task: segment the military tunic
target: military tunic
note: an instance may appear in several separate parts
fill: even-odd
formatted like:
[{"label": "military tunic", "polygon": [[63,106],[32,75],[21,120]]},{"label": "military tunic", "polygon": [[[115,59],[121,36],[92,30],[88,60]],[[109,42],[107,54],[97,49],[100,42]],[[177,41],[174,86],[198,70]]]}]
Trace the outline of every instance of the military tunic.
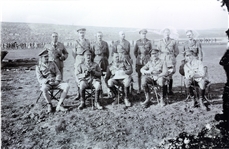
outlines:
[{"label": "military tunic", "polygon": [[130,42],[124,39],[122,40],[124,41],[118,40],[114,43],[114,45],[112,49],[112,54],[110,55],[113,55],[113,53],[119,53],[120,60],[123,61],[126,59],[129,63],[131,61],[130,58],[131,60],[130,53]]},{"label": "military tunic", "polygon": [[102,72],[106,72],[107,66],[109,65],[108,61],[109,55],[109,50],[107,42],[103,41],[99,42],[97,42],[92,46],[93,56],[94,63],[95,61],[98,65],[99,64],[100,67]]},{"label": "military tunic", "polygon": [[[120,83],[124,84],[125,87],[129,87],[131,82],[131,75],[133,71],[132,68],[131,64],[125,62],[125,61],[121,61],[116,64],[114,62],[110,64],[110,66],[108,67],[105,79],[105,81],[108,86],[108,87],[112,87],[114,85],[118,85],[116,84]],[[124,71],[125,75],[124,78],[120,79],[115,79],[114,77],[116,72],[122,70],[120,71]]]},{"label": "military tunic", "polygon": [[63,80],[63,68],[64,66],[63,61],[67,59],[68,55],[68,53],[65,47],[62,43],[58,42],[57,43],[53,44],[55,43],[47,44],[45,45],[45,49],[48,50],[49,60],[50,61],[54,61],[59,69],[61,73],[61,77]]},{"label": "military tunic", "polygon": [[134,54],[136,58],[136,71],[140,76],[140,69],[149,61],[150,57],[150,52],[152,48],[151,41],[147,39],[145,40],[147,41],[145,41],[141,39],[139,39],[138,41],[137,39],[134,49]]},{"label": "military tunic", "polygon": [[195,55],[198,59],[202,61],[203,59],[203,55],[201,43],[197,40],[192,40],[194,41],[189,42],[191,41],[186,41],[183,48],[183,53],[185,53],[187,51],[193,51]]}]

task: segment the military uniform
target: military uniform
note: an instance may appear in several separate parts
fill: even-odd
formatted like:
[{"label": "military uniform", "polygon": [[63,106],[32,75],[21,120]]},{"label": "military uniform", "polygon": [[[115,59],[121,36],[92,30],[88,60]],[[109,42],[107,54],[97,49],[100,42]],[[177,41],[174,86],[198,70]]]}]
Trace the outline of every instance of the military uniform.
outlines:
[{"label": "military uniform", "polygon": [[[107,70],[106,77],[105,76],[105,81],[107,85],[114,94],[117,95],[118,93],[116,89],[115,85],[124,85],[124,92],[125,94],[124,101],[126,105],[127,106],[131,106],[131,105],[128,99],[130,83],[131,83],[132,79],[131,75],[133,71],[132,68],[131,64],[126,62],[127,61],[120,61],[117,63],[111,63]],[[121,72],[120,74],[117,72]]]},{"label": "military uniform", "polygon": [[201,43],[197,40],[193,40],[191,41],[186,41],[183,48],[183,52],[184,54],[186,50],[187,51],[191,50],[195,53],[194,54],[197,58],[198,59],[202,61],[203,59],[203,55]]},{"label": "military uniform", "polygon": [[65,47],[62,43],[58,42],[56,43],[46,44],[45,47],[46,50],[47,48],[49,55],[49,61],[54,61],[59,69],[61,73],[61,77],[63,80],[63,68],[64,66],[63,61],[67,59],[68,55],[68,53]]},{"label": "military uniform", "polygon": [[[173,67],[175,68],[176,66],[176,58],[179,53],[178,45],[176,41],[174,39],[169,38],[169,39],[165,40],[167,39],[161,39],[158,45],[158,50],[159,48],[161,55],[160,53],[160,58],[166,61],[172,61]],[[175,71],[170,75],[169,86],[169,94],[173,94],[172,90],[172,86],[173,82],[172,75],[175,73],[176,69],[173,70]]]},{"label": "military uniform", "polygon": [[[60,99],[56,108],[56,111],[62,110],[60,111],[67,111],[61,105],[67,94],[69,89],[69,87],[68,83],[65,83],[61,82],[61,74],[59,69],[55,63],[56,62],[50,61],[47,64],[40,61],[38,66],[36,66],[36,74],[39,84],[40,82],[41,87],[42,88],[40,88],[43,93],[44,97],[49,105],[49,112],[51,111],[51,107],[52,107],[50,96],[48,93],[49,90],[59,88],[57,89],[61,89],[62,91]],[[39,56],[42,56],[46,54],[48,55],[48,51],[46,50],[40,53]],[[50,84],[53,83],[56,82],[58,82],[54,84]]]},{"label": "military uniform", "polygon": [[[149,89],[148,84],[157,85],[157,84],[164,88],[162,88],[162,93],[163,97],[160,100],[160,101],[163,107],[165,105],[164,101],[167,91],[167,86],[165,85],[165,81],[164,76],[167,76],[168,72],[167,66],[165,62],[161,59],[158,57],[153,60],[152,59],[144,66],[140,70],[143,75],[142,74],[142,79],[141,83],[142,88],[144,91],[146,98],[146,100],[141,104],[146,107],[149,104],[150,100],[149,93]],[[155,49],[153,50],[152,50],[151,54],[154,54],[159,52],[159,51]],[[147,73],[145,76],[144,74],[147,72]]]},{"label": "military uniform", "polygon": [[94,62],[98,63],[96,64],[99,64],[100,67],[102,72],[106,72],[107,68],[108,64],[109,65],[108,61],[109,55],[109,48],[107,42],[103,41],[99,42],[98,40],[92,47],[92,49],[94,56],[93,55],[94,59],[93,57]]},{"label": "military uniform", "polygon": [[[98,64],[94,62],[89,62],[91,63],[85,62],[79,64],[76,70],[76,75],[78,79],[78,82],[80,91],[81,101],[81,105],[79,106],[79,110],[80,109],[84,108],[85,104],[85,89],[89,87],[94,87],[95,89],[95,107],[99,108],[97,109],[102,109],[102,108],[99,104],[99,96],[101,88],[101,83],[100,79],[101,75],[102,75],[101,70]],[[86,50],[84,53],[88,51],[90,50]],[[87,52],[90,53],[92,52]]]},{"label": "military uniform", "polygon": [[[203,107],[203,103],[202,101],[205,97],[205,90],[206,84],[208,81],[205,76],[206,76],[205,70],[203,65],[202,61],[198,60],[195,56],[194,53],[186,51],[186,55],[191,55],[192,53],[195,58],[194,58],[186,63],[184,66],[185,78],[185,85],[187,89],[188,87],[188,92],[193,99],[194,103],[194,107],[200,106]],[[200,88],[201,92],[199,100],[199,106],[196,100],[196,97],[194,97],[194,93],[193,90],[195,89],[192,87],[196,85],[198,85]]]},{"label": "military uniform", "polygon": [[145,41],[141,39],[139,39],[138,41],[137,39],[134,49],[134,54],[136,58],[136,73],[137,71],[138,75],[142,75],[140,73],[140,69],[149,61],[150,57],[151,47],[152,49],[151,41],[147,39]]},{"label": "military uniform", "polygon": [[130,42],[124,39],[122,40],[124,41],[118,40],[114,43],[114,45],[112,51],[112,56],[113,54],[114,53],[119,53],[120,60],[122,61],[126,60],[131,63],[130,50]]}]

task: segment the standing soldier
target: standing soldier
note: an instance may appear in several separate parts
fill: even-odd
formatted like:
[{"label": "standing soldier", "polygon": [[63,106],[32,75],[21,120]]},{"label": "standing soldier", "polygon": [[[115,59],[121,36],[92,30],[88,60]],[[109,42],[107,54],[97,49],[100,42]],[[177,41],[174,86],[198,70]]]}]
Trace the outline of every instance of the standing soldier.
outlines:
[{"label": "standing soldier", "polygon": [[197,40],[194,39],[194,34],[192,30],[187,30],[186,32],[186,36],[187,36],[189,40],[185,42],[183,49],[183,52],[190,50],[194,52],[194,56],[198,57],[196,58],[198,59],[202,61],[203,61],[203,55],[201,43]]},{"label": "standing soldier", "polygon": [[139,90],[138,88],[138,93],[140,93],[141,89],[141,74],[140,69],[149,61],[150,57],[150,52],[152,47],[151,42],[151,41],[146,38],[147,30],[145,29],[143,29],[139,31],[139,33],[141,37],[141,39],[137,40],[134,48],[134,54],[136,58],[136,65],[135,69],[138,75],[137,81],[138,79],[138,84]]},{"label": "standing soldier", "polygon": [[96,62],[100,67],[102,72],[106,72],[107,68],[107,67],[109,64],[108,60],[109,56],[109,50],[108,43],[102,40],[103,35],[101,31],[97,32],[96,36],[97,41],[95,43],[92,47],[93,55],[94,53],[93,58],[94,62]]},{"label": "standing soldier", "polygon": [[120,31],[119,34],[120,40],[117,40],[114,44],[112,51],[112,56],[114,52],[115,53],[119,53],[119,57],[121,61],[126,60],[129,62],[131,61],[130,52],[130,42],[125,39],[125,33],[122,31]]},{"label": "standing soldier", "polygon": [[[173,63],[174,67],[176,68],[176,58],[179,53],[178,45],[176,41],[177,40],[175,40],[171,38],[170,39],[171,30],[168,28],[166,28],[162,30],[162,35],[163,33],[164,38],[159,41],[158,48],[160,51],[161,52],[160,57],[161,59],[166,60],[171,59],[171,60]],[[172,75],[170,75],[169,82],[169,95],[173,95],[172,88],[173,82]],[[173,74],[175,73],[174,71]],[[177,69],[175,69],[173,69],[175,70]]]},{"label": "standing soldier", "polygon": [[49,61],[51,61],[55,62],[61,73],[61,78],[63,81],[63,68],[64,66],[63,61],[67,59],[68,55],[68,53],[65,47],[62,43],[58,42],[58,33],[54,32],[53,32],[51,36],[52,41],[51,44],[46,44],[44,48],[47,50],[48,50],[49,57]]},{"label": "standing soldier", "polygon": [[[86,50],[90,50],[90,41],[87,39],[85,39],[85,34],[86,30],[85,28],[81,28],[77,30],[79,38],[79,39],[76,40],[75,46],[72,52],[73,57],[75,61],[74,64],[75,74],[76,78],[75,78],[76,80],[76,84],[78,88],[78,78],[76,74],[77,73],[77,69],[78,65],[84,61],[83,51],[84,52]],[[76,97],[77,99],[79,96],[79,91]]]}]

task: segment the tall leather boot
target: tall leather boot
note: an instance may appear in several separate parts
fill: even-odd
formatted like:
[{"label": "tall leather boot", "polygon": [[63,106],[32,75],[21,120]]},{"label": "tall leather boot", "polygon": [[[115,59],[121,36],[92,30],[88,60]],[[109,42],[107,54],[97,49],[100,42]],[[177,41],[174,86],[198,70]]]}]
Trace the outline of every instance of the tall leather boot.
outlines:
[{"label": "tall leather boot", "polygon": [[81,102],[78,108],[80,110],[82,110],[85,106],[85,89],[80,89],[80,100]]},{"label": "tall leather boot", "polygon": [[129,87],[124,87],[124,93],[125,95],[124,102],[126,106],[126,107],[130,107],[131,105],[131,104],[128,98],[129,92]]},{"label": "tall leather boot", "polygon": [[205,97],[205,89],[199,91],[202,93],[200,93],[199,104],[201,109],[205,108],[204,107],[203,101]]},{"label": "tall leather boot", "polygon": [[193,107],[198,107],[198,103],[195,96],[194,97],[194,93],[193,89],[194,91],[193,87],[189,87],[189,92],[191,100]]},{"label": "tall leather boot", "polygon": [[169,93],[167,94],[172,95],[174,94],[172,90],[173,83],[173,79],[170,79],[169,84]]},{"label": "tall leather boot", "polygon": [[100,110],[104,108],[100,105],[99,100],[100,90],[96,90],[95,93],[95,103],[94,104],[96,108]]},{"label": "tall leather boot", "polygon": [[[111,87],[109,87],[110,89],[113,93],[113,94],[117,96],[118,94],[118,92],[115,86]],[[114,96],[113,98],[115,98],[112,104],[113,105],[114,105],[118,104],[118,100],[117,97]]]},{"label": "tall leather boot", "polygon": [[147,107],[149,105],[150,101],[149,89],[147,85],[146,87],[142,88],[144,89],[145,97],[146,98],[145,101],[140,103],[143,107]]},{"label": "tall leather boot", "polygon": [[166,105],[165,103],[167,92],[167,86],[165,85],[163,85],[162,89],[161,93],[162,91],[162,97],[160,97],[159,101],[160,99],[160,102],[161,107],[162,107]]}]

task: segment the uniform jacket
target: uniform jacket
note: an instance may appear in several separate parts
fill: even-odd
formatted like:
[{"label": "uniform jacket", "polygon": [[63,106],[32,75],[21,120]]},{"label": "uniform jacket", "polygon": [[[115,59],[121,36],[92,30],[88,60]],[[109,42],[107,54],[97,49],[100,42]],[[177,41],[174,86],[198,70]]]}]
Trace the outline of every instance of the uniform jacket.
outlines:
[{"label": "uniform jacket", "polygon": [[183,52],[187,51],[192,50],[198,58],[198,59],[202,61],[203,60],[203,56],[202,47],[199,41],[195,40],[191,41],[193,42],[187,41],[186,41],[183,48]]},{"label": "uniform jacket", "polygon": [[145,64],[149,61],[150,57],[150,53],[152,48],[151,41],[147,39],[146,40],[145,44],[142,39],[138,39],[140,40],[137,40],[134,48],[134,54],[136,58],[136,64],[139,65],[143,65]]},{"label": "uniform jacket", "polygon": [[166,76],[168,72],[168,69],[166,64],[162,59],[158,58],[157,59],[153,61],[153,60],[148,61],[148,63],[144,66],[141,68],[141,72],[144,71],[148,71],[148,69],[151,73],[151,75],[149,75],[153,77],[153,78],[158,76],[160,74],[164,76]]},{"label": "uniform jacket", "polygon": [[[112,56],[114,52],[117,53],[123,53],[125,55],[129,55],[130,57],[130,42],[125,39],[124,39],[122,43],[120,40],[117,40],[114,44],[112,51]],[[121,45],[123,47],[121,51],[120,52],[117,48],[118,45]]]},{"label": "uniform jacket", "polygon": [[54,43],[48,44],[45,45],[45,49],[49,50],[48,51],[49,57],[49,61],[54,61],[58,67],[59,69],[63,68],[63,62],[66,58],[67,60],[68,54],[68,53],[65,47],[62,43],[58,42],[54,45]]},{"label": "uniform jacket", "polygon": [[[185,77],[187,79],[192,79],[192,78],[196,81],[200,81],[201,79],[205,77],[205,72],[204,67],[202,61],[201,61],[197,59],[194,59],[188,62],[184,65]],[[195,78],[192,76],[196,75],[194,74],[199,75],[199,77],[195,77]]]},{"label": "uniform jacket", "polygon": [[47,64],[47,65],[43,63],[41,63],[37,66],[36,67],[36,75],[39,83],[42,84],[46,84],[47,82],[48,81],[52,79],[55,81],[58,80],[56,81],[61,81],[61,74],[59,69],[55,63],[51,61]]},{"label": "uniform jacket", "polygon": [[97,42],[95,42],[95,43],[92,47],[92,49],[94,56],[98,55],[104,57],[106,57],[108,60],[109,56],[109,52],[108,43],[104,41],[101,41],[101,43]]},{"label": "uniform jacket", "polygon": [[116,71],[121,70],[123,70],[124,71],[126,75],[131,75],[133,71],[132,69],[132,65],[126,62],[121,61],[116,65],[116,67],[114,63],[111,63],[107,69],[105,80],[106,84],[110,78],[114,77]]},{"label": "uniform jacket", "polygon": [[73,50],[73,55],[75,59],[76,55],[82,55],[85,50],[91,49],[90,45],[90,41],[87,39],[82,39],[84,40],[77,39],[75,43],[75,48]]},{"label": "uniform jacket", "polygon": [[165,39],[162,39],[159,41],[158,48],[161,52],[162,53],[168,53],[173,54],[176,58],[179,53],[178,45],[174,39],[169,38],[168,42],[167,40],[166,42]]},{"label": "uniform jacket", "polygon": [[[101,70],[98,64],[94,62],[91,62],[88,66],[86,63],[82,63],[78,65],[76,72],[77,78],[78,76],[79,81],[92,81],[93,79],[100,80],[101,74],[102,76]],[[88,69],[93,70],[94,74],[88,75],[87,76],[86,71],[90,70]]]}]

